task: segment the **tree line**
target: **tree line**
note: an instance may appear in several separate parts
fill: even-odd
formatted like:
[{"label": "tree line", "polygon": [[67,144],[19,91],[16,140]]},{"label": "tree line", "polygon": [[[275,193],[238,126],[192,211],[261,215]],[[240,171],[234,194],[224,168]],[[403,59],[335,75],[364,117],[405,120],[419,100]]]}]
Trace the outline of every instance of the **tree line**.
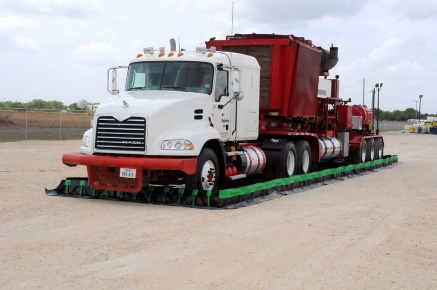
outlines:
[{"label": "tree line", "polygon": [[43,110],[41,109],[54,110],[63,110],[82,111],[86,110],[78,108],[77,103],[73,103],[69,105],[66,105],[60,101],[46,101],[42,99],[35,99],[28,102],[12,101],[0,101],[0,108],[19,109],[25,108],[26,109],[38,109]]},{"label": "tree line", "polygon": [[[77,103],[73,103],[69,105],[66,105],[60,101],[47,101],[40,99],[35,99],[29,102],[9,101],[0,101],[0,108],[11,108],[18,109],[22,108],[31,109],[42,109],[61,110],[82,111],[87,110],[78,108]],[[408,108],[402,111],[400,110],[389,111],[379,110],[379,116],[380,120],[402,121],[406,121],[410,119],[419,119],[423,120],[430,116],[437,116],[436,114],[421,113],[419,117],[419,112],[412,108]],[[374,116],[376,120],[377,118],[378,110],[374,109]]]},{"label": "tree line", "polygon": [[[406,121],[410,119],[415,119],[426,120],[428,116],[431,116],[436,117],[437,115],[436,114],[420,113],[419,117],[419,112],[413,108],[408,108],[402,111],[401,110],[387,111],[379,110],[379,116],[380,120],[401,121]],[[377,119],[378,110],[376,108],[374,111],[374,118]]]}]

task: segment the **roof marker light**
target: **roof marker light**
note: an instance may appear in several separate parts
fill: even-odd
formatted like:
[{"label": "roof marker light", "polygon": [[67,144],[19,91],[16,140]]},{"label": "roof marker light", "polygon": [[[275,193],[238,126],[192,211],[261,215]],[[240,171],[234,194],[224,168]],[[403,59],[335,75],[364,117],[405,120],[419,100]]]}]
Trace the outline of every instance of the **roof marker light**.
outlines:
[{"label": "roof marker light", "polygon": [[184,53],[182,52],[180,52],[176,55],[179,57],[184,55]]},{"label": "roof marker light", "polygon": [[160,47],[159,50],[160,52],[158,56],[161,57],[165,55],[165,48],[164,47]]},{"label": "roof marker light", "polygon": [[143,56],[143,54],[139,53],[139,55],[138,53],[136,57],[139,58]]},{"label": "roof marker light", "polygon": [[154,52],[154,51],[153,47],[146,47],[148,48],[144,48],[143,51],[144,54],[151,54],[151,56]]},{"label": "roof marker light", "polygon": [[170,57],[174,55],[174,52],[170,52],[168,55],[168,57]]},{"label": "roof marker light", "polygon": [[196,52],[199,53],[205,54],[207,50],[206,49],[205,47],[196,47]]}]

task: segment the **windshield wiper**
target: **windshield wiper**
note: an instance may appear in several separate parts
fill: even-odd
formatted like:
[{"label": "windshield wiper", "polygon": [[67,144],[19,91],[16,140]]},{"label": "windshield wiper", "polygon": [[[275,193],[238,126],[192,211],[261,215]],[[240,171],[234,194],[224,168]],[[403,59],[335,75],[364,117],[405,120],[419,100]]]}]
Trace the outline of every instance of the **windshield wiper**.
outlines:
[{"label": "windshield wiper", "polygon": [[186,93],[187,89],[186,87],[172,86],[164,86],[166,87],[162,87],[162,89],[173,89],[183,91],[185,91]]}]

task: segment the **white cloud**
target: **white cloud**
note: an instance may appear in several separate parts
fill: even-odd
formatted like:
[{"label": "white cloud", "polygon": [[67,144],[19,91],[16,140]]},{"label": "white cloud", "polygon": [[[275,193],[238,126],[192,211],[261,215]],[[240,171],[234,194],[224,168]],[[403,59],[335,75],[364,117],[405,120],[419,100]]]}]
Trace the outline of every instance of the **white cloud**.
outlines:
[{"label": "white cloud", "polygon": [[13,37],[11,41],[12,41],[14,47],[16,47],[20,49],[31,50],[38,50],[40,47],[38,43],[34,38],[30,37]]},{"label": "white cloud", "polygon": [[335,5],[331,2],[323,0],[314,0],[310,2],[300,1],[293,1],[285,0],[277,1],[253,0],[243,0],[235,3],[235,9],[236,15],[240,15],[245,18],[249,19],[254,23],[277,24],[281,24],[281,25],[293,23],[301,25],[306,22],[328,16],[335,16],[350,17],[358,13],[370,0],[357,1],[343,0],[335,1]]},{"label": "white cloud", "polygon": [[404,72],[413,73],[418,73],[423,72],[423,67],[418,63],[416,62],[403,61],[387,66],[386,71],[392,73],[406,73]]},{"label": "white cloud", "polygon": [[6,51],[18,49],[19,51],[32,50],[38,50],[40,46],[35,38],[29,36],[31,32],[33,32],[36,27],[40,26],[39,22],[33,19],[20,16],[16,15],[10,16],[0,16],[0,38],[1,50]]},{"label": "white cloud", "polygon": [[106,42],[102,41],[97,41],[99,42],[95,42],[87,44],[82,44],[75,49],[72,54],[75,59],[79,61],[92,62],[99,62],[110,59],[110,58],[114,58],[119,49],[113,47],[111,43]]},{"label": "white cloud", "polygon": [[85,16],[93,12],[98,11],[102,11],[104,7],[103,0],[14,0],[3,4],[5,8],[15,12],[25,12],[37,14],[41,14],[72,17],[75,18],[75,17],[80,18]]},{"label": "white cloud", "polygon": [[437,12],[437,2],[434,0],[416,0],[414,1],[404,1],[400,6],[398,2],[392,5],[392,10],[397,13],[402,17],[408,18],[412,20],[429,19],[435,19]]},{"label": "white cloud", "polygon": [[35,27],[39,26],[39,22],[35,20],[30,18],[26,18],[21,16],[15,15],[12,16],[0,16],[0,30],[8,30],[6,31],[30,27]]},{"label": "white cloud", "polygon": [[369,60],[373,62],[374,63],[378,63],[382,64],[384,63],[388,63],[395,59],[399,58],[399,49],[404,42],[403,40],[397,39],[388,39],[387,41],[383,42],[381,46],[377,48],[370,52],[369,56]]}]

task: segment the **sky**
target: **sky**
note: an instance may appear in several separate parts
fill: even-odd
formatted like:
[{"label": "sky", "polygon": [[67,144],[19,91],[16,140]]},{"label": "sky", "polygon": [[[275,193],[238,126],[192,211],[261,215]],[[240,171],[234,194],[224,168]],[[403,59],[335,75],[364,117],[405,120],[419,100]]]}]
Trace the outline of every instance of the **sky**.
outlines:
[{"label": "sky", "polygon": [[331,76],[340,75],[340,97],[346,99],[351,98],[353,104],[363,103],[363,90],[365,104],[371,106],[372,91],[376,83],[383,83],[380,93],[380,108],[386,111],[401,110],[418,107],[419,95],[423,95],[421,106],[421,113],[437,114],[436,84],[437,60],[437,0],[339,0],[335,1],[317,0],[307,1],[285,0],[223,0],[219,1],[199,0],[124,1],[106,0],[0,0],[0,101],[16,101],[27,102],[34,99],[57,100],[69,105],[83,98],[92,103],[99,103],[110,96],[106,89],[106,75],[108,68],[128,64],[145,47],[165,47],[169,51],[169,38],[175,38],[182,49],[194,50],[212,37],[223,38],[234,33],[260,33],[291,34],[312,40],[314,45],[328,48],[333,44],[339,47],[339,63],[330,72]]}]

